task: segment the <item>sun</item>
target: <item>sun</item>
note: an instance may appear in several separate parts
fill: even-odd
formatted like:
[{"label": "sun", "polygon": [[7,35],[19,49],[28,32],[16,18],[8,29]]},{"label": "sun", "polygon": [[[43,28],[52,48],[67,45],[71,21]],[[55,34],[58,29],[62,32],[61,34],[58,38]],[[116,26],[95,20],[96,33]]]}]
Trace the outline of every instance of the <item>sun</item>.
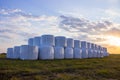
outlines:
[{"label": "sun", "polygon": [[108,36],[106,37],[109,44],[111,45],[120,47],[120,38],[118,37],[112,36]]}]

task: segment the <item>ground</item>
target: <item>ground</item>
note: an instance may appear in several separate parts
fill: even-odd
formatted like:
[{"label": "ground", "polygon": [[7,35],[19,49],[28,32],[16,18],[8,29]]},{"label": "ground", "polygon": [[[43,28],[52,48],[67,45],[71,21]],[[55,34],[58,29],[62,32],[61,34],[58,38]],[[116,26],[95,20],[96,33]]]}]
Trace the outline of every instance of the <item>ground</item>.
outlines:
[{"label": "ground", "polygon": [[108,57],[101,58],[85,59],[79,59],[55,60],[33,60],[29,61],[29,60],[24,61],[20,60],[13,60],[7,59],[5,58],[5,54],[1,54],[3,55],[0,55],[0,80],[120,80],[120,54],[112,54]]}]

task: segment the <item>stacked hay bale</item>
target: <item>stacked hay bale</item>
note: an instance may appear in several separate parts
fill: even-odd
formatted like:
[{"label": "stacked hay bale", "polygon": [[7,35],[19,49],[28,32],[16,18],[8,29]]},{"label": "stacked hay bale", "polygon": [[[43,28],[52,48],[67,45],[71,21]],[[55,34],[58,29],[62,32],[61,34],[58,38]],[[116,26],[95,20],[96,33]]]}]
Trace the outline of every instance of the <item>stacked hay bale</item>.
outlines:
[{"label": "stacked hay bale", "polygon": [[79,40],[74,40],[74,58],[77,59],[81,59],[82,57],[82,55],[81,44]]},{"label": "stacked hay bale", "polygon": [[39,58],[44,60],[47,59],[54,59],[54,49],[55,43],[55,39],[53,35],[43,35],[41,36],[41,40],[40,53]]},{"label": "stacked hay bale", "polygon": [[64,59],[64,49],[66,46],[66,37],[62,36],[57,36],[56,38],[55,36],[55,41],[54,54],[54,58],[57,59]]},{"label": "stacked hay bale", "polygon": [[85,41],[81,41],[81,45],[82,53],[82,58],[88,58],[88,49],[87,42]]},{"label": "stacked hay bale", "polygon": [[73,53],[74,41],[72,38],[67,38],[67,46],[65,48],[65,54],[64,55],[65,59],[73,59]]},{"label": "stacked hay bale", "polygon": [[88,42],[87,44],[88,48],[88,58],[92,58],[93,56],[93,51],[91,45],[92,44]]},{"label": "stacked hay bale", "polygon": [[28,43],[28,45],[14,46],[13,48],[9,48],[7,49],[7,53],[6,57],[12,59],[30,60],[35,60],[40,59],[44,60],[49,59],[71,59],[76,58],[74,59],[89,58],[101,58],[107,56],[109,56],[109,53],[107,52],[107,48],[101,46],[93,43],[85,42],[87,41],[74,40],[71,38],[67,38],[63,36],[58,36],[54,37],[53,35],[43,35],[41,36],[36,37],[32,38],[29,38]]}]

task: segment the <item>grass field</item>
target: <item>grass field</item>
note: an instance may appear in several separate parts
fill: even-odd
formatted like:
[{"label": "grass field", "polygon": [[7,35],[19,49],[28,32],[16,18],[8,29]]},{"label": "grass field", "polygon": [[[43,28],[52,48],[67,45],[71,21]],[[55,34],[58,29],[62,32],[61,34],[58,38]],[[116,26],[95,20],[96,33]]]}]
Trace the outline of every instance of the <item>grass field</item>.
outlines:
[{"label": "grass field", "polygon": [[5,58],[5,55],[0,55],[0,80],[120,80],[120,54],[112,54],[108,57],[106,57],[98,59],[97,58],[91,59],[81,59],[63,60],[43,60],[29,61],[13,60],[9,60]]}]

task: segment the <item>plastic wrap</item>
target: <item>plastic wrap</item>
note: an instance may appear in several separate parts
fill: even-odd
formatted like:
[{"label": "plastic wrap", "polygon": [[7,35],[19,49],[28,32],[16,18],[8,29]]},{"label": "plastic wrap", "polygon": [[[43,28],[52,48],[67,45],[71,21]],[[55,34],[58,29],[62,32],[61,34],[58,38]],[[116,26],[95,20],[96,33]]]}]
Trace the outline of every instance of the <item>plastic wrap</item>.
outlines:
[{"label": "plastic wrap", "polygon": [[74,48],[81,48],[81,45],[79,40],[74,40]]},{"label": "plastic wrap", "polygon": [[39,59],[44,59],[42,60],[50,59],[54,59],[54,48],[51,46],[44,46],[40,47],[40,52]]},{"label": "plastic wrap", "polygon": [[88,49],[88,58],[93,58],[93,50],[92,49]]},{"label": "plastic wrap", "polygon": [[82,49],[82,58],[88,58],[88,49]]},{"label": "plastic wrap", "polygon": [[65,37],[63,36],[56,36],[55,39],[55,46],[64,47],[66,47],[67,41]]},{"label": "plastic wrap", "polygon": [[53,35],[42,35],[41,40],[42,47],[43,46],[55,46],[55,39]]},{"label": "plastic wrap", "polygon": [[69,47],[73,48],[74,46],[74,40],[71,38],[67,38],[67,47]]},{"label": "plastic wrap", "polygon": [[54,47],[54,58],[57,59],[64,59],[64,48],[62,47]]},{"label": "plastic wrap", "polygon": [[6,57],[12,59],[13,57],[13,52],[14,54],[13,48],[9,48],[7,49],[7,53]]},{"label": "plastic wrap", "polygon": [[31,39],[28,39],[28,45],[34,46],[33,45],[33,38],[29,38]]},{"label": "plastic wrap", "polygon": [[33,46],[37,46],[40,47],[41,45],[41,37],[34,37],[33,42]]},{"label": "plastic wrap", "polygon": [[77,59],[81,59],[82,57],[82,50],[79,48],[74,48],[74,58]]},{"label": "plastic wrap", "polygon": [[87,47],[87,42],[85,41],[81,41],[81,47],[82,49],[86,49]]},{"label": "plastic wrap", "polygon": [[15,59],[19,59],[20,57],[20,46],[16,46],[14,47],[14,51],[13,58]]},{"label": "plastic wrap", "polygon": [[67,59],[73,59],[73,48],[66,47],[65,50],[64,58],[65,57]]}]

